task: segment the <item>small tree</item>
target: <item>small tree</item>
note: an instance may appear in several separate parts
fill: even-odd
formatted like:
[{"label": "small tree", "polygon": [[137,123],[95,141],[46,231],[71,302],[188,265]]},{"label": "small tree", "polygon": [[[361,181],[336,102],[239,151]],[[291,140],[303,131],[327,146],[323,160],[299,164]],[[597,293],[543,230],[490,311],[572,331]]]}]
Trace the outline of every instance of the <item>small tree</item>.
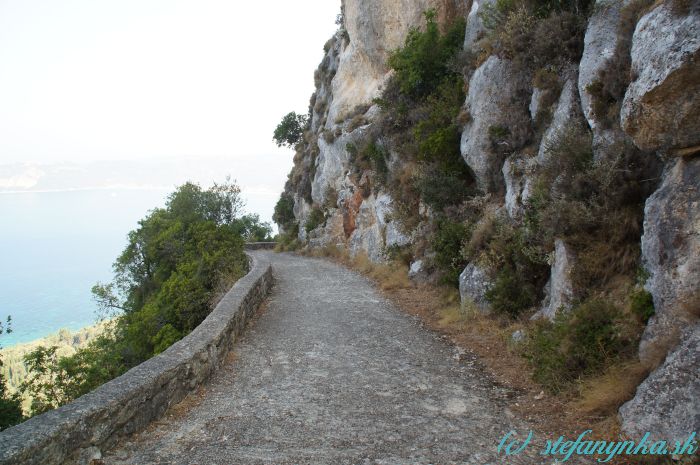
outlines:
[{"label": "small tree", "polygon": [[[6,382],[1,372],[0,375],[0,431],[10,426],[17,424],[23,420],[23,415],[21,405],[21,399],[18,393],[11,395],[7,392]],[[10,323],[12,318],[8,317],[6,326],[3,326],[2,322],[0,322],[0,335],[4,332],[9,333],[11,332]],[[0,359],[0,367],[2,367],[2,359]]]},{"label": "small tree", "polygon": [[283,192],[280,197],[280,198],[275,206],[274,213],[272,218],[278,225],[285,229],[289,228],[296,220],[293,209],[294,209],[294,199],[290,194]]},{"label": "small tree", "polygon": [[294,112],[290,112],[284,117],[275,129],[273,139],[279,147],[283,146],[294,147],[301,141],[304,130],[307,128],[309,119],[307,115],[299,115]]}]

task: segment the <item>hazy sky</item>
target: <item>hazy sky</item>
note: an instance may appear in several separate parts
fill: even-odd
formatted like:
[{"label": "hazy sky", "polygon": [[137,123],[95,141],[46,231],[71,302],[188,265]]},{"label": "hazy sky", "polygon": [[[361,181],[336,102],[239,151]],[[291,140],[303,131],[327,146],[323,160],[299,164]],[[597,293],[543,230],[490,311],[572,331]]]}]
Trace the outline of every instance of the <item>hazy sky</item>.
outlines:
[{"label": "hazy sky", "polygon": [[[107,160],[195,159],[212,157],[230,159],[257,172],[267,188],[280,192],[291,164],[291,151],[276,148],[270,137],[279,119],[290,110],[305,111],[313,88],[313,72],[323,56],[323,45],[337,28],[334,21],[340,9],[340,0],[274,0],[243,2],[224,0],[0,0],[0,184],[10,176],[2,165],[12,164],[30,167],[34,165]],[[247,181],[232,173],[244,187]]]}]

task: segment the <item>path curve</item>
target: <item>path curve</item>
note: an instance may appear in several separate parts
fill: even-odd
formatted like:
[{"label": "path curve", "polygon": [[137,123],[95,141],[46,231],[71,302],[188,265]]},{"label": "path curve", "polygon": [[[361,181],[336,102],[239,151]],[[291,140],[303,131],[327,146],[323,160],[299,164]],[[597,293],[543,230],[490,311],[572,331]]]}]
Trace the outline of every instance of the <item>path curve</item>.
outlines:
[{"label": "path curve", "polygon": [[[109,452],[104,458],[105,464],[190,464],[211,465],[246,464],[355,463],[378,464],[435,463],[483,464],[503,461],[504,457],[496,458],[496,447],[503,434],[511,430],[527,431],[527,426],[514,423],[505,406],[506,391],[489,383],[472,357],[459,357],[454,348],[421,326],[418,320],[396,309],[361,275],[325,260],[256,251],[272,260],[275,285],[264,312],[238,343],[231,359],[198,395],[189,398],[143,432]],[[518,464],[516,457],[509,457],[508,464]]]}]

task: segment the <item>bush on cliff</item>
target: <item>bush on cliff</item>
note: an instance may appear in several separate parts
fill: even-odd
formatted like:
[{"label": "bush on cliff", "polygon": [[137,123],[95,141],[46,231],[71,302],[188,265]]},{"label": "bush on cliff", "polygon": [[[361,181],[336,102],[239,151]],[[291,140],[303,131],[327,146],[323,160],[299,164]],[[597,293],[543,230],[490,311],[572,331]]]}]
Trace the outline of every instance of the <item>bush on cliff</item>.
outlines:
[{"label": "bush on cliff", "polygon": [[575,269],[576,284],[583,289],[595,288],[616,275],[634,276],[639,265],[640,241],[645,200],[655,188],[658,175],[658,159],[651,155],[641,155],[632,145],[618,144],[616,155],[594,160],[590,133],[582,129],[573,129],[564,133],[546,148],[548,161],[544,163],[534,184],[533,194],[526,211],[526,230],[528,244],[543,258],[549,253],[555,237],[563,239],[574,248],[578,256],[578,265]]},{"label": "bush on cliff", "polygon": [[53,348],[39,348],[25,358],[30,374],[22,387],[23,392],[33,398],[32,415],[61,405],[89,391],[158,353],[193,330],[208,315],[216,301],[247,270],[248,262],[243,250],[243,233],[250,236],[269,235],[269,231],[255,216],[239,217],[241,207],[240,190],[234,183],[228,182],[205,191],[192,182],[182,185],[169,197],[165,207],[153,210],[128,237],[128,244],[114,264],[115,280],[108,284],[97,284],[93,289],[94,296],[105,315],[114,318],[109,329],[85,348],[70,357],[57,357]]},{"label": "bush on cliff", "polygon": [[534,70],[552,66],[560,68],[570,63],[578,62],[583,51],[583,40],[589,13],[593,0],[498,0],[495,2],[484,6],[480,15],[489,33],[483,45],[488,52],[513,61],[520,68]]},{"label": "bush on cliff", "polygon": [[285,115],[274,131],[273,139],[279,147],[283,146],[294,147],[302,140],[303,133],[307,128],[309,120],[308,115],[299,115],[294,112],[291,112]]},{"label": "bush on cliff", "polygon": [[559,392],[575,381],[585,376],[600,374],[609,366],[634,352],[638,341],[634,332],[628,331],[620,310],[607,301],[596,299],[592,299],[584,302],[569,312],[562,312],[552,324],[548,321],[538,322],[527,343],[526,356],[534,369],[534,379],[552,392]]},{"label": "bush on cliff", "polygon": [[391,54],[389,64],[394,72],[381,97],[377,102],[383,110],[381,119],[377,124],[393,151],[399,155],[400,169],[389,170],[383,182],[394,198],[393,215],[407,232],[412,230],[420,218],[419,209],[422,201],[442,220],[436,222],[434,235],[429,240],[437,253],[436,263],[447,279],[455,285],[462,259],[460,255],[461,240],[455,233],[460,227],[460,221],[449,211],[474,194],[473,176],[460,155],[460,111],[465,98],[463,75],[457,61],[463,44],[465,24],[462,17],[446,26],[441,34],[434,11],[427,11],[424,30],[412,29],[403,46]]},{"label": "bush on cliff", "polygon": [[464,39],[465,20],[461,18],[455,21],[445,34],[441,34],[436,20],[436,11],[430,9],[425,13],[426,23],[425,32],[414,28],[410,30],[403,47],[393,52],[389,58],[389,66],[396,72],[395,78],[402,93],[411,98],[418,99],[426,97],[432,93],[443,81],[445,77],[453,73],[450,66],[457,52],[461,49]]}]

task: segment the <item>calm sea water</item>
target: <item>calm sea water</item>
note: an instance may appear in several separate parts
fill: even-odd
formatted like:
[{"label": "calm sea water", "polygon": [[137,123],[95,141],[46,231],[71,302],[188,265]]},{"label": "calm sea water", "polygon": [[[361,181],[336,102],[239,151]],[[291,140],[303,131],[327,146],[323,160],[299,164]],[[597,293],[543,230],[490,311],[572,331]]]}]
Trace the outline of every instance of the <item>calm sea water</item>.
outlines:
[{"label": "calm sea water", "polygon": [[0,335],[0,344],[5,347],[39,338],[55,332],[62,328],[78,329],[94,323],[96,306],[92,300],[90,289],[97,281],[109,281],[112,276],[112,264],[126,244],[126,235],[150,209],[163,205],[167,191],[149,190],[91,190],[85,191],[11,194],[0,194],[0,318],[4,321],[7,315],[12,315],[12,333]]}]

